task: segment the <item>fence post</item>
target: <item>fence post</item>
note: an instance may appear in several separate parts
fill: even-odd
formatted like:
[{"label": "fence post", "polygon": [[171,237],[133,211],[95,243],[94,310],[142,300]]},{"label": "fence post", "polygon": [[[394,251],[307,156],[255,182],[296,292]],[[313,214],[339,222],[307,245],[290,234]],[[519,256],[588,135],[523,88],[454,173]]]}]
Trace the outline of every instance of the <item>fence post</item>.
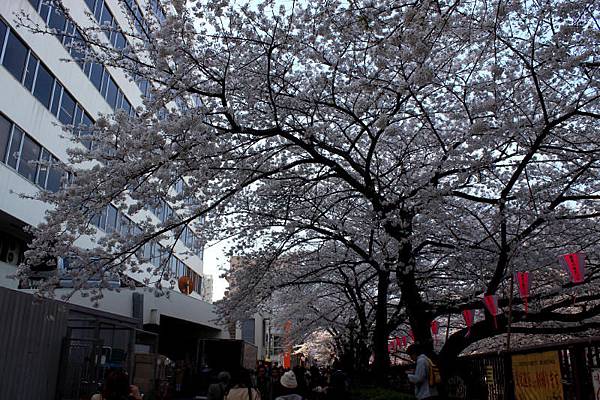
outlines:
[{"label": "fence post", "polygon": [[504,355],[504,400],[511,400],[515,399],[514,393],[514,389],[512,369],[512,358],[510,352],[505,352]]},{"label": "fence post", "polygon": [[574,377],[573,381],[575,388],[576,400],[585,400],[589,399],[590,388],[589,390],[590,373],[585,355],[585,347],[583,346],[575,345],[570,349],[572,353],[573,377]]}]

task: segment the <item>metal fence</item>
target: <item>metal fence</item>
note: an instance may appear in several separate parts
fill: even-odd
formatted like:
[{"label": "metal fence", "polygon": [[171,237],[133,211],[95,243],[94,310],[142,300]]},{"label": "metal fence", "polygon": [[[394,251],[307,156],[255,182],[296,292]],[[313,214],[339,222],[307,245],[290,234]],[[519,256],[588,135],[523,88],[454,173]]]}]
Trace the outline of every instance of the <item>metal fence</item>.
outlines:
[{"label": "metal fence", "polygon": [[515,394],[515,385],[513,381],[513,372],[512,355],[529,355],[538,353],[553,352],[557,353],[560,365],[560,379],[562,387],[562,395],[564,400],[596,400],[592,378],[592,374],[595,369],[600,369],[600,338],[595,337],[590,339],[525,348],[510,352],[490,353],[459,358],[457,367],[450,376],[448,390],[450,398],[476,400],[511,400],[517,398]]}]

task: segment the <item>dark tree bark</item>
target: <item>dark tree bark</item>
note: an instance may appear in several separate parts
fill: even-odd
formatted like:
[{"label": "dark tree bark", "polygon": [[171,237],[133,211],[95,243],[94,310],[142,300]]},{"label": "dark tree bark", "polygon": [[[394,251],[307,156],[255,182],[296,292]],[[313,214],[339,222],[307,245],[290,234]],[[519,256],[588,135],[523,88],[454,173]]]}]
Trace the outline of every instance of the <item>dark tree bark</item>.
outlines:
[{"label": "dark tree bark", "polygon": [[377,306],[375,320],[375,326],[373,336],[373,344],[374,360],[373,369],[377,380],[384,384],[387,379],[387,373],[389,366],[389,358],[387,345],[388,341],[387,334],[387,306],[390,272],[382,269],[378,274],[378,281]]}]

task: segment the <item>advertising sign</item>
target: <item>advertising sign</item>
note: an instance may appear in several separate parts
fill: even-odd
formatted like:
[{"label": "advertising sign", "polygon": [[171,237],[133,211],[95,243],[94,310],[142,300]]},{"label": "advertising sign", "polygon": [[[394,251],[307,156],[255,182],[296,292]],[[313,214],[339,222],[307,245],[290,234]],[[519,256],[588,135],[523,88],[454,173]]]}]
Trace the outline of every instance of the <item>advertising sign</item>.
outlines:
[{"label": "advertising sign", "polygon": [[550,351],[546,352],[512,356],[512,366],[516,400],[564,400],[559,358],[557,352]]}]

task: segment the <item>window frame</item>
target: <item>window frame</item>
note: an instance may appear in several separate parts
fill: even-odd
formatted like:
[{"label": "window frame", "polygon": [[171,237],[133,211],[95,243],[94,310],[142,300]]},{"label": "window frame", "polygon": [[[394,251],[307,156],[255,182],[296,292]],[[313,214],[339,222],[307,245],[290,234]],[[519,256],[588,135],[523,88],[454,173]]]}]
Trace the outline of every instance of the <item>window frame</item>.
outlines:
[{"label": "window frame", "polygon": [[[49,68],[48,68],[40,62],[38,62],[34,81],[33,88],[30,92],[46,109],[51,110],[54,97],[55,86],[58,80],[50,70]],[[40,67],[41,65],[44,71],[51,80],[48,99],[47,104],[42,101],[41,96],[42,98],[43,90],[41,93],[41,88],[38,92],[38,80],[40,76]],[[40,93],[40,98],[35,92]],[[61,94],[62,97],[62,91]]]},{"label": "window frame", "polygon": [[[24,131],[16,126],[16,124],[12,123],[9,142],[7,148],[8,150],[5,164],[16,171],[18,167],[20,156],[20,150],[22,146]],[[21,136],[18,150],[12,151],[13,143],[15,136],[15,129],[19,129]],[[16,152],[16,158],[14,167],[10,162],[11,158]]]},{"label": "window frame", "polygon": [[[20,147],[18,165],[16,171],[22,176],[29,181],[35,184],[39,168],[39,164],[32,166],[29,165],[29,161],[35,161],[39,163],[42,153],[43,146],[39,143],[31,136],[24,133]],[[38,147],[38,151],[37,158],[29,160],[24,160],[24,155],[23,151],[25,147],[25,142],[29,140],[33,145]],[[33,176],[31,179],[23,173],[32,172]],[[23,167],[27,169],[32,168],[32,171],[22,171]],[[28,164],[24,167],[23,161]]]},{"label": "window frame", "polygon": [[[26,42],[21,39],[8,24],[4,24],[7,26],[7,31],[6,33],[2,51],[2,59],[0,60],[0,64],[9,72],[11,76],[21,83],[23,82],[24,73],[26,68],[29,54],[31,51]],[[22,67],[21,74],[18,79],[12,72],[4,63],[6,56],[6,52],[9,41],[11,37],[14,37],[16,41],[22,45],[26,49],[25,59]]]}]

